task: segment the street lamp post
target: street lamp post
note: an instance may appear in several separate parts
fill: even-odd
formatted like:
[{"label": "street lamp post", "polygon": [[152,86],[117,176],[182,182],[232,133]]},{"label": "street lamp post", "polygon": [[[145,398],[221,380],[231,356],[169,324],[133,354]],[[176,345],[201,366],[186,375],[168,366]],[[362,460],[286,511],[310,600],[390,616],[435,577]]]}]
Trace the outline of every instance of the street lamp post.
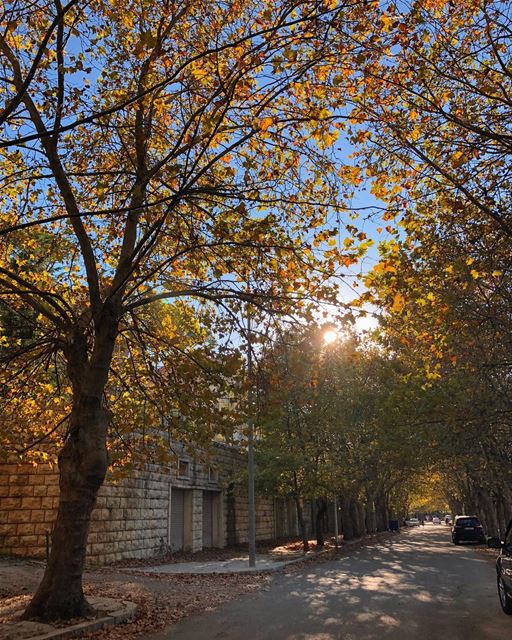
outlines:
[{"label": "street lamp post", "polygon": [[[335,547],[338,548],[339,539],[338,524],[338,518],[337,497],[335,493],[333,501],[334,511],[334,525],[335,543]],[[338,340],[339,336],[338,332],[334,329],[327,329],[323,334],[323,340],[325,345],[329,345],[333,343]]]},{"label": "street lamp post", "polygon": [[255,540],[256,526],[255,510],[254,463],[254,428],[253,405],[253,377],[251,335],[251,328],[250,313],[248,313],[247,324],[247,361],[248,391],[248,415],[247,419],[248,437],[248,535],[249,557],[249,567],[256,567],[256,544]]}]

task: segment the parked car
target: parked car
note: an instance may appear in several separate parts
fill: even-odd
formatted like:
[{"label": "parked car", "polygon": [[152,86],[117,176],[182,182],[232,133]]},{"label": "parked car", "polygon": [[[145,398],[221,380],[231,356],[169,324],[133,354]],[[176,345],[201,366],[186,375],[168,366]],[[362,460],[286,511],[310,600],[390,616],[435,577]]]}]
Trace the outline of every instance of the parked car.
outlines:
[{"label": "parked car", "polygon": [[455,518],[452,530],[452,542],[457,545],[462,541],[470,541],[480,543],[485,543],[486,540],[483,528],[478,518],[473,515],[460,515],[455,517]]},{"label": "parked car", "polygon": [[446,514],[444,517],[444,521],[445,525],[451,525],[452,523],[452,517],[450,514]]},{"label": "parked car", "polygon": [[497,586],[500,603],[505,614],[512,615],[512,519],[508,525],[503,542],[499,538],[493,537],[489,538],[487,543],[490,548],[500,549],[500,554],[497,559],[496,565],[497,577]]},{"label": "parked car", "polygon": [[407,519],[405,522],[407,526],[418,526],[420,525],[420,521],[418,518],[414,517]]},{"label": "parked car", "polygon": [[439,525],[440,523],[440,518],[436,516],[434,516],[432,520],[432,523],[435,525]]}]

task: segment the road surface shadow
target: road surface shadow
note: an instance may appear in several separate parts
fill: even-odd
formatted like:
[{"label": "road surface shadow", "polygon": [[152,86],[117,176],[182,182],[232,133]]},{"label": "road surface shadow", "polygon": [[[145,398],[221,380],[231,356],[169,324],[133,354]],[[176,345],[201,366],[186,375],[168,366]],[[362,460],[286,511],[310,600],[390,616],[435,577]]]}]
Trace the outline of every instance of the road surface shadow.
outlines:
[{"label": "road surface shadow", "polygon": [[227,605],[214,612],[185,621],[167,632],[150,638],[181,640],[380,640],[389,636],[399,640],[431,640],[433,636],[445,635],[452,640],[505,640],[512,637],[512,620],[501,612],[495,590],[495,573],[492,560],[465,546],[453,546],[448,528],[441,526],[410,531],[401,536],[356,551],[351,555],[296,572],[277,576],[269,591]]}]

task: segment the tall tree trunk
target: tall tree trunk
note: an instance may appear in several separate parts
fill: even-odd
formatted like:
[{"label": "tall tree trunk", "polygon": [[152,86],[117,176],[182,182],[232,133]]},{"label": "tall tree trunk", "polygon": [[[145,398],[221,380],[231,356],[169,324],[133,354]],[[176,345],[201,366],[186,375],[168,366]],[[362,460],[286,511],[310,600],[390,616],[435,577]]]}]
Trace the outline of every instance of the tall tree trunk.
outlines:
[{"label": "tall tree trunk", "polygon": [[498,535],[499,527],[497,512],[496,507],[488,490],[483,487],[477,487],[476,492],[479,509],[477,513],[480,516],[484,526],[484,530],[490,535],[494,536]]},{"label": "tall tree trunk", "polygon": [[106,444],[109,418],[103,399],[117,333],[117,323],[114,309],[104,309],[103,321],[98,323],[95,346],[89,362],[85,338],[79,334],[68,351],[68,371],[73,387],[74,397],[68,438],[59,456],[60,492],[58,512],[52,533],[51,553],[43,578],[32,600],[23,614],[24,619],[34,618],[47,621],[80,617],[92,611],[83,594],[82,580],[90,522],[98,491],[104,480],[108,466],[108,456]]},{"label": "tall tree trunk", "polygon": [[357,503],[357,509],[359,525],[359,528],[362,536],[366,535],[367,532],[365,514],[365,504],[359,500]]},{"label": "tall tree trunk", "polygon": [[369,490],[366,491],[365,516],[365,528],[368,533],[373,533],[377,530],[376,523],[376,518],[374,500],[374,494]]},{"label": "tall tree trunk", "polygon": [[299,498],[295,498],[296,508],[297,514],[297,518],[302,539],[304,553],[309,552],[309,544],[306,523],[304,517],[303,509],[302,504]]},{"label": "tall tree trunk", "polygon": [[450,510],[450,516],[451,514],[453,519],[455,516],[463,513],[463,505],[461,501],[457,498],[454,496],[450,496],[447,500]]},{"label": "tall tree trunk", "polygon": [[500,529],[500,535],[504,536],[512,510],[512,491],[508,487],[506,483],[502,483],[497,491],[499,499],[498,502],[498,514]]},{"label": "tall tree trunk", "polygon": [[317,547],[323,547],[325,543],[324,536],[324,516],[327,511],[327,501],[323,498],[319,498],[316,501],[317,510],[316,508],[315,526],[317,543]]},{"label": "tall tree trunk", "polygon": [[[82,580],[86,551],[86,544],[92,511],[96,500],[97,493],[104,479],[107,468],[107,454],[104,441],[101,437],[95,437],[92,443],[80,442],[79,438],[70,437],[59,457],[60,483],[60,495],[58,512],[52,534],[52,541],[50,557],[43,579],[35,595],[24,613],[24,618],[39,618],[45,620],[65,619],[84,616],[92,611],[83,594]],[[97,423],[95,431],[105,431],[104,418]]]},{"label": "tall tree trunk", "polygon": [[356,499],[350,499],[349,511],[352,524],[353,534],[356,539],[362,536],[361,525],[359,517],[359,513],[357,501]]},{"label": "tall tree trunk", "polygon": [[388,528],[388,514],[387,501],[386,496],[383,490],[381,490],[376,494],[375,505],[376,515],[377,531],[386,531]]},{"label": "tall tree trunk", "polygon": [[345,540],[350,540],[354,538],[354,533],[352,521],[350,513],[350,499],[343,495],[340,499],[341,516],[343,532]]}]

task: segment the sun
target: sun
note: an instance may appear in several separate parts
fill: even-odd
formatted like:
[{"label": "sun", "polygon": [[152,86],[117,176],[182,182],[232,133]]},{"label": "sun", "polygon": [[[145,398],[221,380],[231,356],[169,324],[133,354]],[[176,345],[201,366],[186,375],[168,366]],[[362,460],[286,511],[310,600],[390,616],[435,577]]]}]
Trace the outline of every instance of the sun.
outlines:
[{"label": "sun", "polygon": [[325,331],[323,335],[323,339],[325,344],[330,344],[334,342],[338,339],[339,335],[338,335],[337,331],[333,330],[334,329],[330,329]]}]

